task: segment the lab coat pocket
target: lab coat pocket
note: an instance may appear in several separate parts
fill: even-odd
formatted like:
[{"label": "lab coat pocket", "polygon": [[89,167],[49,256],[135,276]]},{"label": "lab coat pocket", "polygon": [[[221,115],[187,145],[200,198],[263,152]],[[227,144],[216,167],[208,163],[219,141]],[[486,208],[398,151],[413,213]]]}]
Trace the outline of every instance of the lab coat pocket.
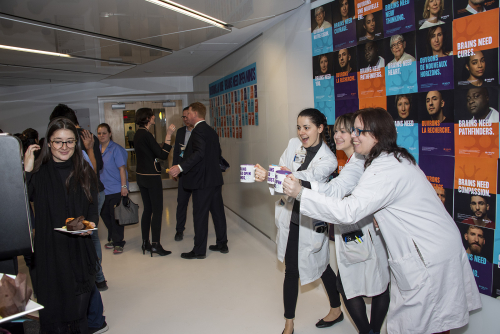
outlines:
[{"label": "lab coat pocket", "polygon": [[279,228],[281,224],[288,219],[288,212],[286,208],[286,201],[284,201],[281,196],[279,200],[275,202],[275,223],[278,228]]},{"label": "lab coat pocket", "polygon": [[372,257],[373,247],[372,243],[369,237],[365,235],[363,242],[359,243],[352,241],[346,243],[342,240],[335,240],[340,243],[339,249],[343,256],[341,258],[341,262],[347,266],[349,265],[367,261]]},{"label": "lab coat pocket", "polygon": [[320,233],[316,232],[313,230],[312,229],[311,249],[312,253],[316,253],[320,251],[323,248],[325,237],[327,237],[326,232]]},{"label": "lab coat pocket", "polygon": [[400,290],[407,291],[417,289],[421,287],[429,276],[427,269],[424,264],[420,258],[417,254],[410,253],[396,260],[389,259],[389,265],[393,274],[397,284]]}]

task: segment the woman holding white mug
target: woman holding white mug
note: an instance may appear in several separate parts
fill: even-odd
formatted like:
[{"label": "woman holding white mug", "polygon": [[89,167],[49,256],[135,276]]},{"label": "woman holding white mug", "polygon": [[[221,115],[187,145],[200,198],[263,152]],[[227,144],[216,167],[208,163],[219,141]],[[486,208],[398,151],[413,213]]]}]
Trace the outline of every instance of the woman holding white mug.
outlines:
[{"label": "woman holding white mug", "polygon": [[344,198],[332,197],[297,186],[292,177],[285,181],[285,193],[300,200],[300,210],[305,215],[337,224],[351,225],[370,215],[374,215],[386,243],[391,271],[390,304],[387,323],[387,331],[392,334],[423,333],[437,333],[464,326],[469,322],[469,311],[481,308],[481,300],[468,258],[462,243],[460,232],[413,157],[407,150],[396,145],[397,133],[392,117],[383,108],[368,108],[357,111],[352,134],[355,152],[365,156],[365,171],[350,196]]},{"label": "woman holding white mug", "polygon": [[[283,292],[286,322],[283,334],[289,334],[293,333],[296,303],[298,296],[298,284],[299,276],[302,285],[310,283],[321,277],[329,297],[331,308],[329,314],[318,323],[317,327],[328,327],[344,319],[340,309],[341,304],[339,294],[336,288],[336,276],[329,264],[329,255],[328,236],[326,224],[301,215],[299,211],[300,203],[289,196],[282,195],[276,203],[275,214],[275,221],[278,228],[277,239],[278,259],[286,264]],[[337,169],[337,160],[331,149],[332,145],[326,130],[326,118],[318,109],[305,109],[299,113],[297,120],[297,137],[290,140],[287,148],[281,157],[279,164],[283,169],[291,171],[296,178],[301,180],[303,186],[308,187],[312,181],[326,182],[330,175]],[[262,166],[256,165],[256,181],[261,182],[266,180],[267,172]]]},{"label": "woman holding white mug", "polygon": [[[344,304],[360,334],[375,334],[379,333],[387,313],[390,299],[388,285],[390,279],[386,250],[380,235],[375,230],[373,224],[373,215],[369,215],[355,224],[349,225],[334,225],[336,255],[339,271],[337,279],[337,287],[343,298]],[[342,150],[347,155],[348,159],[339,176],[327,183],[311,182],[311,189],[333,197],[342,198],[350,194],[357,184],[364,171],[364,157],[354,152],[350,131],[354,124],[354,114],[350,113],[338,117],[335,122],[334,129],[334,139],[337,150]],[[363,296],[372,297],[372,303],[370,320],[368,320],[365,303]],[[291,187],[300,187],[298,180],[294,180]]]}]

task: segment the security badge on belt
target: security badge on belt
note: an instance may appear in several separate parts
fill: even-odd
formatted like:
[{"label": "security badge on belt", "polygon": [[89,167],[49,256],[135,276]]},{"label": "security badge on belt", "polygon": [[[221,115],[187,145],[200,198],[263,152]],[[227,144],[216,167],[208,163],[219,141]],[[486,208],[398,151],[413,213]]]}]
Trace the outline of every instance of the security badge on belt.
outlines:
[{"label": "security badge on belt", "polygon": [[185,151],[186,146],[182,144],[180,144],[181,148],[181,152],[179,156],[182,158],[184,154],[184,149]]},{"label": "security badge on belt", "polygon": [[301,164],[303,164],[305,160],[307,152],[306,151],[302,145],[296,152],[295,155],[293,162]]}]

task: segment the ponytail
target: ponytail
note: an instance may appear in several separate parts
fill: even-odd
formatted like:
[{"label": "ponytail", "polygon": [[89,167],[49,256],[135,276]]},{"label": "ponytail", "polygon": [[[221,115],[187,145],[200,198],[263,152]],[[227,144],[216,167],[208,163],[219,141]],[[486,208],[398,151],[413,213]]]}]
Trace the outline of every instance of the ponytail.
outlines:
[{"label": "ponytail", "polygon": [[325,115],[317,109],[312,108],[308,108],[303,110],[299,113],[298,117],[309,117],[314,125],[319,128],[322,124],[323,126],[322,139],[327,145],[334,154],[336,154],[336,148],[334,143],[332,142],[330,133],[329,132],[330,128],[327,124],[327,119]]}]

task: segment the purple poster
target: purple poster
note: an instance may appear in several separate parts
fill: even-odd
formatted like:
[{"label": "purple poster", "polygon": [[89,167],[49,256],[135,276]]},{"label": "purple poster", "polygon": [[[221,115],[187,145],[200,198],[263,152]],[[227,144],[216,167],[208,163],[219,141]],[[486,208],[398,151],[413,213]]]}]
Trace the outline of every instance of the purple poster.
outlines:
[{"label": "purple poster", "polygon": [[492,284],[493,268],[493,264],[487,262],[485,258],[483,257],[471,254],[468,254],[470,264],[480,293],[490,296],[492,295]]},{"label": "purple poster", "polygon": [[435,90],[430,91],[418,94],[419,101],[418,105],[419,109],[419,120],[421,125],[419,133],[420,155],[429,155],[454,156],[454,90],[449,90],[441,91]]},{"label": "purple poster", "polygon": [[333,18],[333,50],[336,51],[340,49],[355,46],[357,41],[356,32],[356,21],[354,0],[336,0],[331,3],[331,7]]},{"label": "purple poster", "polygon": [[333,55],[335,65],[334,69],[335,73],[334,89],[335,95],[335,100],[354,99],[358,97],[357,72],[357,60],[356,47],[348,48],[341,49]]},{"label": "purple poster", "polygon": [[450,216],[453,217],[454,192],[453,188],[454,184],[454,157],[419,155],[419,165],[422,170],[433,187],[439,199],[445,207]]},{"label": "purple poster", "polygon": [[395,34],[400,34],[411,31],[415,30],[414,2],[415,0],[399,0],[395,1],[384,1],[384,11],[383,9],[384,17],[384,36],[387,37],[391,36]]},{"label": "purple poster", "polygon": [[353,113],[359,110],[359,100],[357,99],[353,99],[349,100],[341,100],[336,102],[335,105],[335,116],[338,117],[345,114],[349,113]]}]

